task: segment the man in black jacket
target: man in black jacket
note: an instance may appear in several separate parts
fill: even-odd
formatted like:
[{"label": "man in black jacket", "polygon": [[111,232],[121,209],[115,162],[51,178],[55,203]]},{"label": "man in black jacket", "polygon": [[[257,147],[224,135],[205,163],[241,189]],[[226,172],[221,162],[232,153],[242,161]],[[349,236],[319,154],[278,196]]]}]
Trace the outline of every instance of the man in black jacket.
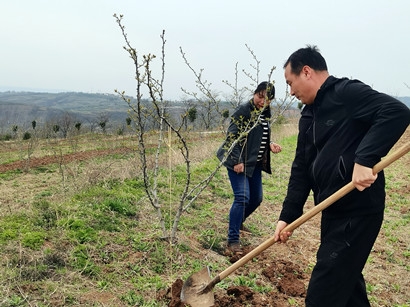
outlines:
[{"label": "man in black jacket", "polygon": [[307,291],[306,306],[344,306],[370,306],[362,271],[382,224],[385,204],[385,181],[383,172],[374,175],[371,168],[385,156],[405,131],[410,122],[410,113],[409,108],[394,98],[377,91],[357,80],[341,79],[329,75],[326,63],[316,46],[308,46],[294,52],[284,64],[285,78],[291,94],[299,99],[304,105],[299,125],[299,132],[295,157],[292,166],[287,193],[275,232],[275,241],[286,242],[292,232],[281,233],[282,229],[302,215],[305,202],[312,189],[316,205],[345,185],[352,181],[356,189],[323,211],[321,223],[321,243],[317,253],[317,259]]}]

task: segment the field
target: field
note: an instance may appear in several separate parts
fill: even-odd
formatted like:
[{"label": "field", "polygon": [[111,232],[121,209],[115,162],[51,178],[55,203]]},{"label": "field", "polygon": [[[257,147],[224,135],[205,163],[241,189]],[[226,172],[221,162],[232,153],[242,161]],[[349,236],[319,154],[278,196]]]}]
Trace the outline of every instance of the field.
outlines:
[{"label": "field", "polygon": [[[232,198],[226,171],[221,169],[193,205],[182,216],[178,227],[177,242],[170,243],[163,239],[156,213],[145,197],[141,181],[136,137],[128,136],[112,136],[94,134],[67,140],[46,140],[35,143],[27,160],[28,144],[21,141],[1,142],[0,154],[0,306],[183,306],[179,300],[182,283],[192,274],[208,266],[213,277],[231,265],[236,259],[225,253],[224,244],[227,228],[227,217]],[[215,306],[303,306],[305,291],[315,260],[315,253],[319,244],[319,214],[298,228],[287,244],[276,244],[217,284],[214,289]],[[383,226],[364,271],[368,293],[372,306],[410,306],[410,205],[410,153],[386,169],[387,205]],[[296,142],[294,125],[278,128],[275,140],[283,146],[283,152],[272,158],[274,175],[264,177],[264,202],[250,218],[246,226],[252,230],[252,234],[242,234],[243,243],[248,251],[272,236],[285,193]],[[167,224],[171,227],[172,213],[183,178],[179,169],[180,160],[177,149],[170,147],[163,157],[160,184],[164,210]],[[205,177],[217,164],[214,154],[224,135],[191,133],[189,141],[194,176]],[[409,129],[391,151],[410,141]],[[310,198],[305,209],[313,207]]]}]

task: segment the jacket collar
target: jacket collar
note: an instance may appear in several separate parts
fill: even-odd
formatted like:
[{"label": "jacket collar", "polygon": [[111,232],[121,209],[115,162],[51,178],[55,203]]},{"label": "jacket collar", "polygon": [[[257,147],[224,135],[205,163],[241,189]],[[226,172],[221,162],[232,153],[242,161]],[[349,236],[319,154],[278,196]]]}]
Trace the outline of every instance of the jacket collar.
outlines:
[{"label": "jacket collar", "polygon": [[333,88],[335,84],[339,82],[341,79],[335,77],[331,75],[330,75],[321,86],[318,91],[316,95],[314,103],[316,105],[321,103],[323,95],[331,88]]}]

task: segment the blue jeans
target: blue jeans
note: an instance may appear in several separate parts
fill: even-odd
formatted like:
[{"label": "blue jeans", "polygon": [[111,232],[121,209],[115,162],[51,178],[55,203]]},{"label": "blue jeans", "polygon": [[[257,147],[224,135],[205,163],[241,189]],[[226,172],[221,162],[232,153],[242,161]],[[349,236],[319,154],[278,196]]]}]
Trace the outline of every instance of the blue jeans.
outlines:
[{"label": "blue jeans", "polygon": [[238,174],[234,171],[228,168],[228,174],[234,195],[234,200],[230,210],[229,217],[228,244],[239,242],[240,232],[240,228],[242,224],[246,219],[249,216],[255,211],[262,201],[263,196],[262,183],[262,168],[257,166],[254,171],[252,177],[248,177],[243,173]]}]

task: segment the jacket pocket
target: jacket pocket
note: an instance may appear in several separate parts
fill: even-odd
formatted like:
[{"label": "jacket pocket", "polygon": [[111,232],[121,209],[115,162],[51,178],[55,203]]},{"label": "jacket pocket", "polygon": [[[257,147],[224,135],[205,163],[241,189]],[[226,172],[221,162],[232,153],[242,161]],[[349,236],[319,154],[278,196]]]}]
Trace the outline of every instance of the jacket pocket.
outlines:
[{"label": "jacket pocket", "polygon": [[346,173],[346,169],[344,161],[342,156],[339,157],[338,170],[339,175],[343,181],[344,179],[345,181]]}]

